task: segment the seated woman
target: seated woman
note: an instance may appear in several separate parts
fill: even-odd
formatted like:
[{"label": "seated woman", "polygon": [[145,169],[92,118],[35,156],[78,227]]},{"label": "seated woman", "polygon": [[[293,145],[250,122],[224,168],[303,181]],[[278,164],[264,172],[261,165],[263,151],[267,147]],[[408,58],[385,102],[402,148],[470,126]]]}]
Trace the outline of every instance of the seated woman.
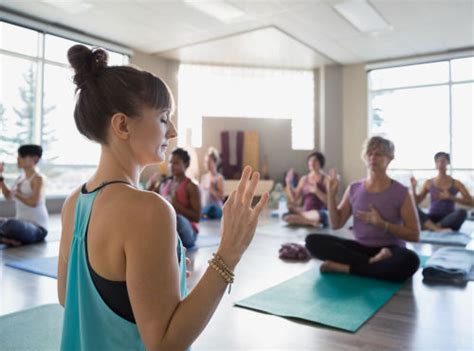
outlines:
[{"label": "seated woman", "polygon": [[[418,208],[418,213],[422,227],[427,230],[448,232],[453,231],[458,231],[465,220],[467,216],[467,211],[463,209],[455,209],[455,203],[472,206],[472,202],[471,195],[462,182],[454,179],[447,174],[447,169],[450,162],[450,154],[443,152],[437,152],[434,157],[435,164],[439,174],[434,178],[426,180],[422,187],[421,191],[418,195],[416,190],[417,180],[412,176],[411,181],[412,189],[417,205],[423,201],[429,192],[430,196],[430,205],[428,215]],[[456,196],[460,193],[461,197]]]},{"label": "seated woman", "polygon": [[202,210],[202,215],[204,218],[215,219],[220,219],[222,215],[222,210],[224,195],[224,178],[217,170],[217,166],[219,162],[219,154],[215,148],[210,148],[205,157],[205,165],[207,172],[201,177],[200,190],[201,188]]},{"label": "seated woman", "polygon": [[394,146],[392,142],[386,139],[376,136],[369,139],[364,146],[362,155],[369,171],[368,177],[353,183],[347,188],[339,205],[336,208],[336,198],[338,183],[335,171],[331,172],[327,180],[329,217],[332,229],[340,229],[353,213],[354,217],[353,232],[356,240],[348,240],[328,235],[311,234],[306,237],[306,246],[313,256],[325,261],[320,268],[321,272],[338,272],[394,281],[403,281],[415,273],[419,265],[419,259],[417,254],[405,248],[406,241],[418,242],[420,230],[415,206],[407,188],[389,177],[386,172],[388,165],[394,157]]},{"label": "seated woman", "polygon": [[16,215],[15,219],[0,218],[0,243],[16,246],[38,242],[44,240],[47,234],[48,226],[48,214],[45,202],[44,185],[43,177],[36,171],[36,166],[42,155],[42,147],[38,145],[21,145],[18,150],[18,156],[17,160],[18,168],[22,169],[24,174],[17,179],[11,189],[5,184],[3,175],[4,163],[0,163],[0,185],[3,194],[6,199],[15,201],[16,209]]},{"label": "seated woman", "polygon": [[[325,228],[328,224],[326,206],[327,199],[325,181],[325,175],[322,170],[325,163],[325,158],[323,154],[319,152],[313,152],[307,156],[307,162],[309,173],[300,179],[296,188],[292,188],[292,180],[294,176],[293,168],[288,171],[285,179],[286,183],[286,190],[289,206],[288,205],[289,212],[283,216],[283,220],[290,224],[312,226],[316,227],[321,225]],[[302,208],[296,206],[302,201]]]},{"label": "seated woman", "polygon": [[183,149],[177,148],[172,153],[170,164],[171,172],[172,176],[163,182],[160,186],[159,193],[167,199],[173,206],[177,215],[177,230],[183,244],[186,248],[190,248],[194,246],[198,232],[198,223],[200,219],[201,208],[199,187],[186,177],[185,172],[190,162],[189,154]]}]

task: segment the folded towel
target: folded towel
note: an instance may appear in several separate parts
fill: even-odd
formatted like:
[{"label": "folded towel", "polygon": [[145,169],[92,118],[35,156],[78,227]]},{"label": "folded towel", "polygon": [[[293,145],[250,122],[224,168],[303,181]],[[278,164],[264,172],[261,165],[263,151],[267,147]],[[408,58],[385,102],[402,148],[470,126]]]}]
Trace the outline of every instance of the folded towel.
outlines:
[{"label": "folded towel", "polygon": [[447,281],[457,282],[462,281],[472,280],[473,278],[471,271],[474,264],[474,251],[468,250],[462,248],[446,247],[438,250],[429,258],[422,273],[426,280]]}]

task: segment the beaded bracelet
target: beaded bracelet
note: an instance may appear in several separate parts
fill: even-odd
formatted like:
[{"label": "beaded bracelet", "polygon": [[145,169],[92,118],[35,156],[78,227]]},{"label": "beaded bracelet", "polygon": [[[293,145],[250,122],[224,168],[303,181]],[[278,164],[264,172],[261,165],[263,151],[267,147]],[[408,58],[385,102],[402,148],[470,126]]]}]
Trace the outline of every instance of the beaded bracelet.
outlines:
[{"label": "beaded bracelet", "polygon": [[218,254],[213,254],[214,257],[208,261],[209,266],[212,268],[221,275],[224,280],[229,284],[229,288],[228,293],[232,292],[231,291],[231,286],[234,281],[234,274],[228,267],[222,259]]}]

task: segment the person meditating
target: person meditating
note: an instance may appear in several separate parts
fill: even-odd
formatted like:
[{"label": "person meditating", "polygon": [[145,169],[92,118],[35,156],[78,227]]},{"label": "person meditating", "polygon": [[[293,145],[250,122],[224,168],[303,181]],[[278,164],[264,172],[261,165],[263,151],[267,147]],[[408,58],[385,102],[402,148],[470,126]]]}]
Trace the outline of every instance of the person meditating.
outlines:
[{"label": "person meditating", "polygon": [[36,169],[37,164],[41,158],[43,150],[40,145],[29,144],[18,147],[18,153],[17,164],[19,169],[22,169],[24,174],[17,178],[11,189],[6,185],[3,177],[4,163],[0,163],[0,187],[3,194],[6,199],[15,201],[15,208],[16,214],[15,218],[0,218],[0,243],[13,246],[17,246],[39,242],[44,240],[48,232],[48,215],[45,198],[45,186],[43,177]]},{"label": "person meditating", "polygon": [[[467,206],[473,206],[470,193],[462,182],[453,178],[447,174],[447,170],[450,163],[450,154],[443,152],[437,152],[434,157],[435,164],[438,171],[437,176],[425,181],[419,194],[416,192],[417,181],[413,176],[411,180],[412,191],[416,201],[416,204],[420,204],[429,193],[430,197],[430,205],[428,215],[418,207],[418,213],[421,225],[425,229],[433,231],[443,231],[445,232],[458,231],[467,217],[467,211],[464,209],[456,209],[454,204],[458,203]],[[461,193],[461,196],[456,196]]]},{"label": "person meditating", "polygon": [[415,242],[419,240],[420,229],[415,207],[413,200],[406,187],[389,177],[386,172],[389,164],[394,159],[394,146],[392,142],[379,136],[374,136],[365,143],[362,156],[369,170],[367,178],[354,182],[347,188],[339,205],[336,207],[336,197],[338,186],[336,171],[332,170],[327,178],[328,206],[330,222],[333,229],[338,229],[344,226],[350,216],[354,215],[353,233],[356,240],[348,240],[329,235],[311,234],[306,237],[306,246],[313,256],[324,261],[320,268],[321,272],[335,272],[358,275],[392,281],[403,281],[415,273],[419,265],[419,258],[415,253],[405,247],[407,241]]},{"label": "person meditating", "polygon": [[218,172],[219,154],[215,148],[209,148],[209,149],[206,155],[204,164],[207,171],[202,175],[200,185],[202,205],[202,217],[210,219],[220,219],[222,216],[222,209],[224,197],[224,176]]},{"label": "person meditating", "polygon": [[195,244],[197,236],[199,230],[198,223],[200,221],[201,211],[200,193],[199,188],[190,178],[186,177],[185,173],[190,163],[190,157],[187,151],[181,148],[177,148],[172,153],[170,161],[171,176],[160,185],[159,189],[159,193],[169,201],[175,209],[177,216],[177,230],[183,244],[187,248],[192,248]]},{"label": "person meditating", "polygon": [[[304,176],[300,179],[296,188],[292,188],[292,180],[294,176],[293,168],[288,171],[285,179],[286,183],[286,192],[289,202],[288,208],[289,212],[282,217],[284,221],[292,225],[314,226],[315,227],[321,226],[326,227],[328,222],[326,207],[327,200],[325,180],[325,175],[323,169],[325,162],[325,158],[323,154],[319,152],[313,152],[307,156],[308,174]],[[297,206],[302,201],[302,207]]]}]

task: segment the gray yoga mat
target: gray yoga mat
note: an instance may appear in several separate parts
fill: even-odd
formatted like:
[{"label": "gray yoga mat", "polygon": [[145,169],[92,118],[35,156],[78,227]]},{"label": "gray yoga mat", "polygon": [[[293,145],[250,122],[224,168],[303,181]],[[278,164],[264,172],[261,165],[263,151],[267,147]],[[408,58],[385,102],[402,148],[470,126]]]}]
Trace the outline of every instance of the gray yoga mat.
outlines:
[{"label": "gray yoga mat", "polygon": [[465,246],[471,241],[470,235],[464,233],[458,232],[445,233],[439,232],[425,231],[420,232],[420,242],[426,243],[430,243],[442,245],[446,245]]}]

